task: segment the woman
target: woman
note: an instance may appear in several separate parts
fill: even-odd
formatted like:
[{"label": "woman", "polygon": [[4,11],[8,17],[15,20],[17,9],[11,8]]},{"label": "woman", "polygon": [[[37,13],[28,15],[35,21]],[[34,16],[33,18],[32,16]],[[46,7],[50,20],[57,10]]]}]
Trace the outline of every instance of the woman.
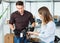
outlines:
[{"label": "woman", "polygon": [[40,43],[54,43],[55,35],[55,31],[56,27],[54,22],[53,21],[52,15],[50,13],[48,8],[46,7],[42,7],[38,9],[39,15],[42,22],[41,27],[41,28],[40,32],[28,32],[28,34],[30,34],[34,35],[39,36],[39,37],[41,41]]}]

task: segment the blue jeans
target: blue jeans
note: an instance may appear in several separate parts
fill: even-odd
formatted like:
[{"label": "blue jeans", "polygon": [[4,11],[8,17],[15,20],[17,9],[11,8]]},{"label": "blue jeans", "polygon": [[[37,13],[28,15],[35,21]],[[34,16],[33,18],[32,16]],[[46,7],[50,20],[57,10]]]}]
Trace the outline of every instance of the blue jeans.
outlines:
[{"label": "blue jeans", "polygon": [[14,43],[29,43],[29,41],[25,38],[27,37],[16,37],[15,35],[14,39]]},{"label": "blue jeans", "polygon": [[[53,41],[49,43],[54,43],[54,41]],[[46,43],[42,41],[42,42],[39,43]]]}]

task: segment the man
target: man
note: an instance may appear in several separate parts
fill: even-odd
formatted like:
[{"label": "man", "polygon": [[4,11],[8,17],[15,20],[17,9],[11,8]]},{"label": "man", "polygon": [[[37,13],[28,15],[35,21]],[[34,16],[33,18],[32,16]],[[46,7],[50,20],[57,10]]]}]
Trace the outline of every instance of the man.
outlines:
[{"label": "man", "polygon": [[[25,10],[24,9],[24,3],[21,1],[17,1],[16,4],[17,11],[13,12],[11,15],[9,23],[10,25],[11,30],[13,30],[16,36],[17,39],[19,37],[20,38],[19,42],[20,41],[21,43],[21,38],[22,37],[20,37],[19,36],[21,32],[27,27],[28,27],[29,21],[31,22],[32,26],[33,27],[35,26],[35,21],[32,14],[29,12]],[[33,32],[33,28],[32,27],[32,29]],[[27,43],[26,40],[25,42]],[[16,41],[15,43],[17,43]],[[14,24],[14,25],[13,26],[13,24]],[[14,29],[14,27],[15,27],[15,28]],[[23,36],[23,38],[24,38],[24,37]],[[17,37],[17,36],[18,36],[18,37]]]}]

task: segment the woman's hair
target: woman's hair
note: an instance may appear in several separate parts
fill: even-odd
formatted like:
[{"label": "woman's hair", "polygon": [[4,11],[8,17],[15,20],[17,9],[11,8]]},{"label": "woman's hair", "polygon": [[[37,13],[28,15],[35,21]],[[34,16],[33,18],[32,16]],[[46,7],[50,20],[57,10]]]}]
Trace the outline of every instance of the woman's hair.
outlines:
[{"label": "woman's hair", "polygon": [[52,17],[52,16],[48,8],[44,6],[38,9],[39,14],[43,16],[45,18],[43,19],[45,24],[46,24],[50,21],[53,20]]}]

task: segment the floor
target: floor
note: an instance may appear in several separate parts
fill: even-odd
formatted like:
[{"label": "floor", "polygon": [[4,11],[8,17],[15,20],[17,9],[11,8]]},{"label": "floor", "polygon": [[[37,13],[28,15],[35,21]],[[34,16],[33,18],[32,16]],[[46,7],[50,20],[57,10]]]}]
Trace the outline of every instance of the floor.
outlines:
[{"label": "floor", "polygon": [[58,37],[60,38],[60,26],[56,28],[56,32],[55,32]]}]

